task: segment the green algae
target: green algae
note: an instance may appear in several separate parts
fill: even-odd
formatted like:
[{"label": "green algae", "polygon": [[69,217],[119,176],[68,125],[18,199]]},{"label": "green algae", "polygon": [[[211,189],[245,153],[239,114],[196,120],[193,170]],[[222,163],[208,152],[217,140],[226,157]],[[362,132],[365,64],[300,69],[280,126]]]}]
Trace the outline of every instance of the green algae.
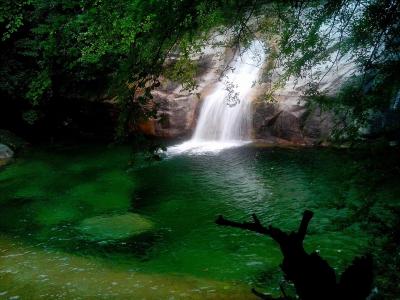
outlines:
[{"label": "green algae", "polygon": [[[149,300],[168,291],[159,287],[159,292],[151,290],[151,278],[163,278],[168,281],[170,277],[193,278],[207,282],[220,281],[218,292],[223,294],[224,286],[231,286],[233,282],[239,282],[247,293],[254,285],[277,296],[282,276],[279,267],[282,258],[279,248],[271,239],[235,229],[217,227],[214,222],[216,216],[221,213],[232,219],[245,220],[254,211],[266,225],[271,223],[286,230],[297,229],[303,209],[312,209],[315,213],[305,243],[308,251],[318,250],[339,273],[358,255],[365,253],[372,237],[365,228],[362,216],[354,219],[354,211],[361,211],[365,197],[374,197],[376,202],[371,206],[388,220],[392,220],[387,205],[399,207],[399,186],[390,181],[380,186],[376,193],[366,190],[359,167],[363,162],[354,162],[353,158],[344,153],[325,150],[306,149],[302,150],[245,148],[225,151],[218,155],[188,156],[183,155],[152,164],[128,165],[131,155],[128,147],[105,147],[89,146],[54,149],[34,149],[0,170],[0,231],[15,242],[21,242],[43,250],[40,260],[45,260],[47,251],[54,248],[68,256],[82,256],[95,264],[104,263],[119,271],[118,276],[107,267],[103,270],[110,281],[112,276],[129,277],[132,271],[147,275],[140,284],[148,288],[147,292],[139,292],[139,288],[126,289],[126,295],[138,293]],[[39,296],[47,287],[31,278],[42,274],[20,269],[20,277],[0,272],[0,289],[7,281],[8,291],[14,285],[19,292],[29,283]],[[179,290],[187,296],[175,296],[176,299],[195,297],[200,284],[197,280],[188,290]],[[35,266],[37,256],[27,256],[18,263]],[[73,285],[76,291],[84,290],[85,284],[78,281]],[[88,270],[84,273],[86,277],[104,278]],[[64,288],[66,295],[76,295],[66,284]],[[112,287],[117,296],[125,293],[116,287]],[[80,269],[78,259],[73,267]],[[105,293],[106,285],[98,293]]]},{"label": "green algae", "polygon": [[85,219],[76,227],[88,240],[95,241],[104,241],[125,239],[145,232],[151,230],[154,226],[152,222],[146,218],[137,214],[130,213],[120,215],[98,216],[86,219]]}]

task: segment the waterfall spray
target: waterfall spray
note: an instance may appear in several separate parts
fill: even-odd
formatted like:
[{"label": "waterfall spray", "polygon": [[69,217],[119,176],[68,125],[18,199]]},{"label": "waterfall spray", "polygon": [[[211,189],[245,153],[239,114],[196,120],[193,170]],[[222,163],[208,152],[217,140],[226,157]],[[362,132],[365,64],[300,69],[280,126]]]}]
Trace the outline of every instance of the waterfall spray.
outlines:
[{"label": "waterfall spray", "polygon": [[197,153],[208,152],[215,152],[230,147],[242,145],[250,141],[251,123],[251,103],[250,94],[259,76],[260,70],[265,58],[264,48],[262,43],[258,41],[253,41],[249,47],[242,53],[235,56],[221,80],[217,84],[213,92],[204,99],[195,131],[191,139],[185,143],[169,148],[168,152],[173,154],[185,152]]}]

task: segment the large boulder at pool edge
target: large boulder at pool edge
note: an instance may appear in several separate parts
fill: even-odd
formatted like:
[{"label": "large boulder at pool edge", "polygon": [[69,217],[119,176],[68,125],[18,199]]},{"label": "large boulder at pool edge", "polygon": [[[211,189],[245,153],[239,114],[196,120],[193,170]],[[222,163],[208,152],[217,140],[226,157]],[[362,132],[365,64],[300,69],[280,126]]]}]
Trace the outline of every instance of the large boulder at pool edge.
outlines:
[{"label": "large boulder at pool edge", "polygon": [[6,145],[2,144],[0,144],[0,159],[9,159],[13,157],[14,156],[14,152]]}]

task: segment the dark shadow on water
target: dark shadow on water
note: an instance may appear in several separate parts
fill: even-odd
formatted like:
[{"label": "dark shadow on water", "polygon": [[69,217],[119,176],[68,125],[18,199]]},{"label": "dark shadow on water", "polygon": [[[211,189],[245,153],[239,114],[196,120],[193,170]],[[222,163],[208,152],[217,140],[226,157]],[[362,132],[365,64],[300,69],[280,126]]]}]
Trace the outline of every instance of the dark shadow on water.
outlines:
[{"label": "dark shadow on water", "polygon": [[[297,232],[286,233],[279,229],[270,225],[267,227],[263,226],[255,214],[252,215],[254,222],[243,222],[243,223],[227,220],[221,214],[215,222],[219,225],[233,227],[252,231],[270,237],[279,244],[283,257],[283,263],[280,265],[285,277],[285,279],[293,283],[298,297],[304,300],[319,300],[323,299],[328,300],[365,300],[372,290],[373,274],[372,256],[368,255],[354,259],[351,265],[342,273],[337,283],[335,270],[316,252],[308,253],[304,250],[303,242],[307,232],[308,225],[314,214],[310,211],[306,210],[303,214],[303,218]],[[287,296],[285,291],[281,286],[282,297],[274,298],[270,295],[262,294],[253,288],[252,292],[261,299],[295,299],[295,297]]]},{"label": "dark shadow on water", "polygon": [[0,231],[5,233],[14,234],[25,232],[33,232],[41,228],[37,224],[33,224],[30,222],[33,214],[29,207],[31,203],[34,203],[37,199],[26,197],[13,197],[5,201],[0,204]]},{"label": "dark shadow on water", "polygon": [[50,246],[71,253],[77,253],[81,255],[87,255],[105,258],[109,258],[115,255],[123,255],[129,257],[133,257],[140,261],[147,261],[152,259],[154,246],[159,242],[162,237],[160,233],[156,231],[142,233],[128,238],[116,240],[98,240],[96,241],[85,238],[73,229],[65,235],[71,237],[65,241],[54,241],[47,244]]}]

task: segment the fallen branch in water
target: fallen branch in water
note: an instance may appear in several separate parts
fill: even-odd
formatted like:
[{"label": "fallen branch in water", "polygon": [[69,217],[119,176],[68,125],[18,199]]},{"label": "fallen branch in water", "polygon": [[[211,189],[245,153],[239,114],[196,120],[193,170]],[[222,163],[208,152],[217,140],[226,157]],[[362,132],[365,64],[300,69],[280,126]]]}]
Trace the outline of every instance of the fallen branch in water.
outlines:
[{"label": "fallen branch in water", "polygon": [[[305,250],[303,244],[307,231],[308,226],[313,216],[313,212],[307,210],[303,212],[303,217],[297,232],[286,233],[281,230],[270,225],[267,227],[263,226],[258,218],[254,213],[252,216],[254,222],[237,222],[226,219],[221,215],[217,218],[216,223],[219,225],[244,229],[269,236],[279,244],[283,257],[283,261],[280,266],[285,275],[285,279],[293,282],[296,292],[300,299],[309,300],[365,300],[372,288],[372,260],[371,256],[366,256],[354,259],[353,263],[343,273],[339,282],[336,282],[336,275],[334,269],[323,259],[315,252],[308,254]],[[283,297],[277,298],[263,294],[252,288],[253,293],[260,298],[269,300],[274,299],[289,299],[282,290]]]}]

